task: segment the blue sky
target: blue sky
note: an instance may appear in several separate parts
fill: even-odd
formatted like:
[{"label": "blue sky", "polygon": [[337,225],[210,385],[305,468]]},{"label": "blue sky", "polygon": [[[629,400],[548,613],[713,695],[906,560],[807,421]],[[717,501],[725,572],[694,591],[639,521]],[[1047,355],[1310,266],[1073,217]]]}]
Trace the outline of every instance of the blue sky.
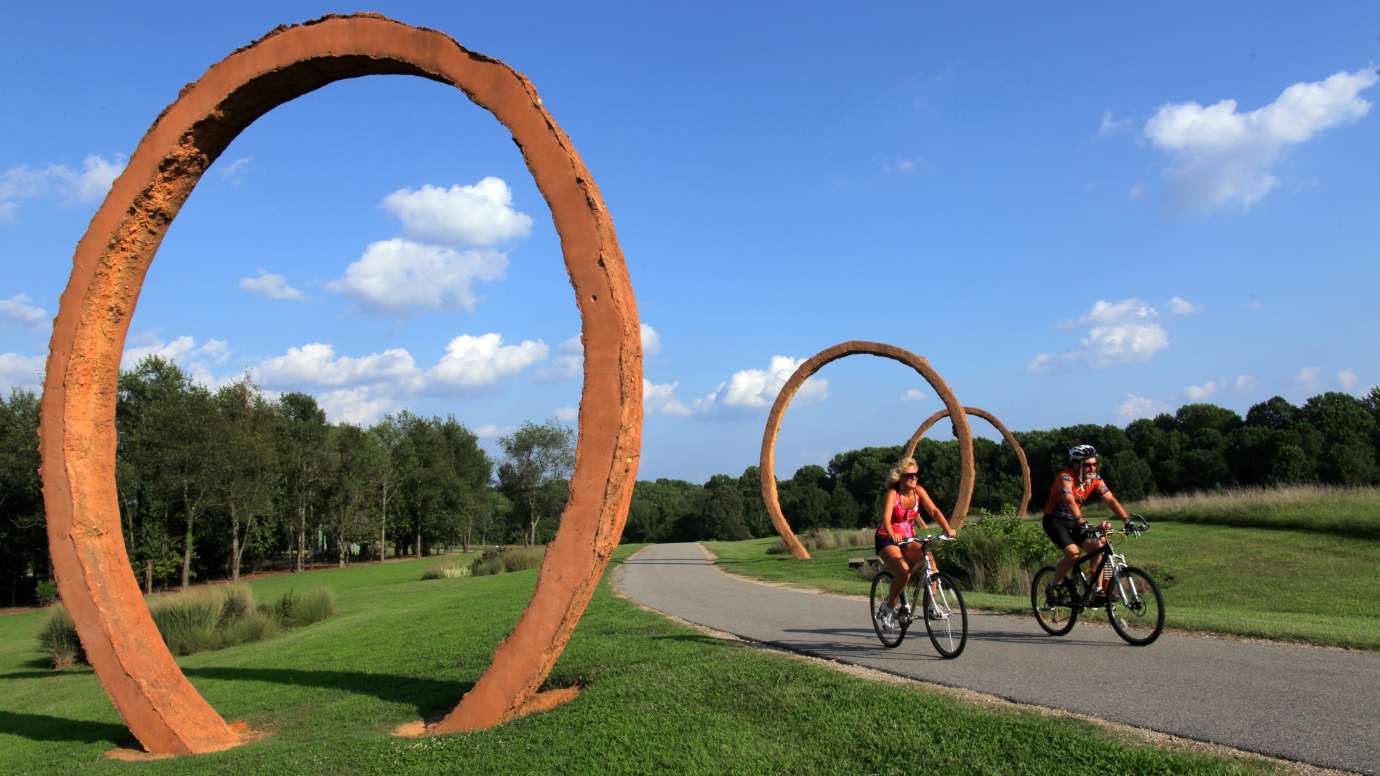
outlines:
[{"label": "blue sky", "polygon": [[[888,3],[845,9],[834,4],[516,5],[377,3],[371,10],[443,32],[528,74],[594,174],[613,216],[646,326],[648,403],[641,476],[699,479],[755,464],[767,407],[796,362],[846,338],[886,341],[928,356],[964,403],[988,408],[1016,430],[1084,422],[1119,423],[1201,399],[1241,410],[1276,393],[1297,401],[1325,389],[1361,393],[1380,380],[1380,269],[1380,117],[1376,116],[1380,10],[1370,4],[1212,4],[1086,9],[1062,16],[1022,5],[1003,11]],[[578,318],[547,209],[506,132],[458,91],[416,78],[376,77],[334,84],[269,113],[232,143],[187,202],[152,265],[131,330],[127,358],[160,351],[213,385],[250,372],[267,391],[307,390],[321,397],[333,420],[368,422],[393,409],[457,416],[487,441],[529,419],[569,418],[579,394]],[[210,65],[276,26],[346,9],[312,2],[200,7],[156,3],[84,11],[34,4],[10,9],[0,40],[0,386],[35,385],[74,248],[113,177],[157,114]],[[919,377],[888,361],[850,358],[827,367],[796,400],[778,439],[780,475],[849,447],[901,443],[939,403]]]}]

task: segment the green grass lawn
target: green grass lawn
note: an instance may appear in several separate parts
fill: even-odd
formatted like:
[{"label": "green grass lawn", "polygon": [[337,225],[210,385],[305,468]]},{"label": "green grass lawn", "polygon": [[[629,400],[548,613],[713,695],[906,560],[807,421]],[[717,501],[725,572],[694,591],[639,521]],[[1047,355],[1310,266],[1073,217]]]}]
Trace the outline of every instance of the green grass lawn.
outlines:
[{"label": "green grass lawn", "polygon": [[[1127,556],[1128,562],[1148,569],[1160,582],[1166,601],[1166,620],[1169,627],[1380,650],[1380,541],[1301,531],[1158,522],[1140,538],[1114,538],[1116,549]],[[741,542],[705,542],[726,571],[768,580],[794,583],[840,593],[866,595],[871,584],[846,566],[849,557],[873,556],[872,547],[818,551],[810,561],[800,562],[787,555],[767,555],[766,551],[777,539],[760,539]],[[965,598],[972,606],[1028,614],[1029,602],[1024,597],[965,592]]]},{"label": "green grass lawn", "polygon": [[941,773],[1187,773],[1262,772],[1264,764],[1127,744],[1101,728],[1074,720],[983,706],[924,690],[864,680],[801,661],[708,637],[618,599],[604,582],[550,678],[549,686],[585,685],[582,696],[568,704],[488,731],[412,740],[389,736],[397,725],[448,710],[483,672],[497,643],[508,634],[534,588],[535,570],[477,578],[419,581],[430,559],[266,578],[251,583],[261,600],[290,588],[329,587],[336,596],[338,615],[271,640],[180,659],[191,681],[228,720],[243,720],[272,736],[227,752],[136,764],[108,761],[101,753],[133,742],[90,670],[51,671],[44,666],[33,639],[43,613],[0,616],[0,773],[389,773],[695,773],[894,773],[917,769]]}]

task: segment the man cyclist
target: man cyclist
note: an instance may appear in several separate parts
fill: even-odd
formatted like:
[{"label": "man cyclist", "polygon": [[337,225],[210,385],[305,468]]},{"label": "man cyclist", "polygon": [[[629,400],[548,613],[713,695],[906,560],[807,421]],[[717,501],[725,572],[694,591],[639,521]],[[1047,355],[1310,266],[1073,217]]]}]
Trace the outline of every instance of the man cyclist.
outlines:
[{"label": "man cyclist", "polygon": [[[1044,509],[1043,527],[1050,540],[1064,552],[1056,568],[1051,594],[1061,589],[1061,583],[1080,556],[1080,545],[1083,552],[1096,552],[1105,542],[1105,538],[1092,538],[1087,535],[1087,524],[1082,515],[1082,505],[1090,498],[1099,498],[1124,522],[1129,521],[1129,515],[1098,474],[1097,450],[1091,445],[1081,443],[1068,450],[1069,467],[1060,471],[1056,476]],[[1099,579],[1094,582],[1098,587],[1099,595],[1105,594],[1104,581]],[[1099,527],[1103,532],[1111,528],[1110,522],[1104,521]]]}]

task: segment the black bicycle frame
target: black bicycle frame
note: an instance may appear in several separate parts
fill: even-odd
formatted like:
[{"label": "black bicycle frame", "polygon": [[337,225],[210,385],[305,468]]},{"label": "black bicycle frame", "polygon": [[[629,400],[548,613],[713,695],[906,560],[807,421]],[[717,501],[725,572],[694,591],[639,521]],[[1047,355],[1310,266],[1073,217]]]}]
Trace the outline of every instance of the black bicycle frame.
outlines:
[{"label": "black bicycle frame", "polygon": [[[1106,565],[1114,551],[1109,539],[1095,551],[1089,554],[1085,554],[1076,561],[1069,574],[1079,572],[1080,567],[1086,563],[1090,563],[1095,559],[1099,559],[1096,569],[1089,578],[1089,583],[1083,593],[1081,599],[1074,602],[1080,609],[1087,608],[1094,594],[1098,589],[1096,582],[1101,576]],[[1072,579],[1067,574],[1066,581]]]}]

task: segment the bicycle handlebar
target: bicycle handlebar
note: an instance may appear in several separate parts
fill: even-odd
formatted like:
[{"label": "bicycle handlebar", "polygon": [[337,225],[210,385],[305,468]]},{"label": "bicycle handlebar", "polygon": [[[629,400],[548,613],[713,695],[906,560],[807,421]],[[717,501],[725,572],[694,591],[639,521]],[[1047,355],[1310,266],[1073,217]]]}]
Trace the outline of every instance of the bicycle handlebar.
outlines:
[{"label": "bicycle handlebar", "polygon": [[911,543],[916,543],[927,544],[933,541],[940,541],[944,542],[957,541],[956,537],[949,537],[943,534],[937,534],[926,537],[909,537],[901,540],[897,545],[901,547]]}]

